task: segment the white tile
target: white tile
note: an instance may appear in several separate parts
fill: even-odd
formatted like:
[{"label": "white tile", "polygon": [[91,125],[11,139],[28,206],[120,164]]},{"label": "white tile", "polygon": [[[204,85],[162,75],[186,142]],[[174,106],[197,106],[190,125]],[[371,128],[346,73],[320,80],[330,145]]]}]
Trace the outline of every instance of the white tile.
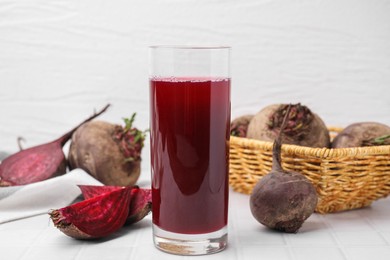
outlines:
[{"label": "white tile", "polygon": [[36,229],[14,229],[16,230],[6,229],[8,230],[4,230],[0,231],[2,239],[1,240],[3,245],[9,246],[13,246],[26,247],[30,246],[32,242],[36,240],[42,232],[42,230]]},{"label": "white tile", "polygon": [[31,260],[50,259],[63,260],[76,259],[77,256],[82,247],[82,245],[74,245],[70,246],[58,245],[52,245],[48,246],[32,246],[28,248],[30,249],[26,251],[22,258],[19,259],[24,260]]},{"label": "white tile", "polygon": [[24,255],[27,248],[23,248],[22,250],[19,246],[7,246],[3,243],[6,241],[2,241],[1,245],[0,246],[0,251],[1,259],[19,259]]},{"label": "white tile", "polygon": [[[134,228],[139,228],[139,230],[137,232],[137,239],[135,242],[135,246],[146,246],[153,247],[153,239],[152,224],[151,220],[142,220],[141,223],[137,223],[138,226]],[[133,235],[131,231],[126,235],[131,236]]]},{"label": "white tile", "polygon": [[345,256],[339,248],[329,247],[314,247],[310,246],[302,247],[304,246],[300,247],[295,247],[291,249],[293,256],[292,260],[293,259],[306,260],[314,260],[312,259],[319,260],[345,260]]},{"label": "white tile", "polygon": [[66,235],[56,228],[55,227],[51,227],[44,230],[44,231],[40,236],[34,243],[38,246],[59,245],[71,246],[80,245],[81,245],[87,242],[82,240],[77,240]]},{"label": "white tile", "polygon": [[324,216],[324,220],[328,225],[330,227],[334,230],[337,231],[356,231],[356,228],[363,232],[366,231],[370,231],[372,230],[372,226],[370,224],[366,219],[361,217],[357,212],[359,210],[353,210],[348,212],[349,211],[328,214]]},{"label": "white tile", "polygon": [[384,238],[389,246],[390,246],[390,231],[383,231],[385,232],[380,232],[380,233]]},{"label": "white tile", "polygon": [[133,248],[129,247],[124,244],[119,247],[107,247],[97,244],[93,245],[87,245],[82,248],[79,253],[75,259],[76,260],[97,260],[101,259],[108,260],[121,260],[130,259],[130,258]]},{"label": "white tile", "polygon": [[243,246],[238,249],[238,258],[236,259],[245,260],[252,260],[256,259],[267,260],[287,260],[291,259],[289,250],[288,249],[284,247],[264,246],[247,246],[245,247]]},{"label": "white tile", "polygon": [[38,229],[40,230],[50,226],[52,223],[48,214],[44,214],[36,216],[27,218],[13,221],[2,224],[0,224],[0,230],[13,229],[11,230],[26,229]]},{"label": "white tile", "polygon": [[347,247],[343,249],[346,255],[348,260],[366,260],[370,259],[375,260],[389,260],[390,258],[390,247],[380,247],[376,246],[370,247],[366,246],[362,246],[360,247]]},{"label": "white tile", "polygon": [[283,246],[287,244],[286,243],[283,237],[283,233],[277,231],[271,230],[259,224],[255,226],[242,226],[237,228],[236,232],[238,236],[237,240],[238,246],[257,245],[279,245]]},{"label": "white tile", "polygon": [[372,216],[369,220],[369,221],[374,228],[379,231],[385,231],[390,232],[390,224],[389,226],[390,219],[388,215],[386,216]]},{"label": "white tile", "polygon": [[288,245],[293,245],[293,246],[297,245],[308,246],[328,246],[337,245],[337,242],[331,234],[325,230],[314,230],[316,231],[306,232],[299,232],[295,234],[286,234],[284,235]]},{"label": "white tile", "polygon": [[142,245],[134,248],[132,252],[131,256],[129,259],[152,260],[157,260],[155,259],[162,260],[170,260],[183,259],[183,257],[181,256],[165,253],[159,250],[153,246],[142,246]]},{"label": "white tile", "polygon": [[335,232],[335,235],[340,245],[347,246],[357,246],[376,245],[387,245],[387,244],[384,238],[379,234],[375,232],[363,232],[357,231],[355,232]]}]

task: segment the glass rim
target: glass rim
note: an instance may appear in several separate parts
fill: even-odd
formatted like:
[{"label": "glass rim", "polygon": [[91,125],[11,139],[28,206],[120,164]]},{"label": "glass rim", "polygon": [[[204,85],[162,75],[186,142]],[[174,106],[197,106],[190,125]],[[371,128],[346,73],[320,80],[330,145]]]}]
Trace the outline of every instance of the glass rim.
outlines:
[{"label": "glass rim", "polygon": [[148,47],[151,49],[187,49],[202,50],[217,49],[215,50],[222,49],[231,49],[231,46],[219,45],[152,45]]}]

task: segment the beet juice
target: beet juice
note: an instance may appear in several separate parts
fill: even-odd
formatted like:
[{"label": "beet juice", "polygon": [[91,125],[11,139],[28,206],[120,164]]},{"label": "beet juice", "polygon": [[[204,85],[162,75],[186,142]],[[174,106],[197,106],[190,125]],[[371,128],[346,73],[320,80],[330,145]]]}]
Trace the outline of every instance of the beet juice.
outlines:
[{"label": "beet juice", "polygon": [[163,230],[184,234],[198,234],[214,232],[221,229],[227,225],[228,203],[228,176],[230,120],[230,79],[210,78],[153,78],[150,83],[151,125],[151,154],[152,176],[153,206],[153,223]]}]

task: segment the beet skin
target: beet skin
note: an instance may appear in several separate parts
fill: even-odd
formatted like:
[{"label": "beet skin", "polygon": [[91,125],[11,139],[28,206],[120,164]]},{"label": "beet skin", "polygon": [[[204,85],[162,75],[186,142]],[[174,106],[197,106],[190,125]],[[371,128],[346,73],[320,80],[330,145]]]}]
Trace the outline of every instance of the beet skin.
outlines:
[{"label": "beet skin", "polygon": [[253,191],[250,200],[250,207],[253,215],[258,222],[270,228],[289,233],[296,233],[307,218],[314,212],[317,202],[317,196],[313,196],[316,192],[312,184],[302,174],[291,172],[285,172],[271,171],[258,182]]},{"label": "beet skin", "polygon": [[145,137],[145,133],[131,126],[135,113],[129,123],[126,127],[109,123],[104,121],[92,121],[85,124],[75,131],[72,137],[72,142],[70,146],[68,159],[71,169],[77,168],[81,168],[105,185],[118,186],[134,186],[140,176],[141,154]]}]

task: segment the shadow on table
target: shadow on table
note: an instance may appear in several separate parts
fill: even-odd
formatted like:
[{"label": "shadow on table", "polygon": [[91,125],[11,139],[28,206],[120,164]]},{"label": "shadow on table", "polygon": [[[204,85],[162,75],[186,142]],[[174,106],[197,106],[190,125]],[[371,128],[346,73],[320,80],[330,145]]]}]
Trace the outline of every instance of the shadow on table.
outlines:
[{"label": "shadow on table", "polygon": [[305,221],[296,233],[289,233],[273,229],[267,227],[263,225],[260,225],[258,228],[259,232],[263,232],[271,234],[297,234],[314,232],[316,231],[325,229],[327,227],[325,227],[323,222],[317,219],[310,219],[310,218]]},{"label": "shadow on table", "polygon": [[136,223],[130,225],[126,225],[114,233],[106,237],[98,239],[86,240],[84,240],[84,242],[94,244],[102,243],[116,239],[141,230],[148,229],[152,230],[152,224],[150,219],[142,219],[142,220]]}]

